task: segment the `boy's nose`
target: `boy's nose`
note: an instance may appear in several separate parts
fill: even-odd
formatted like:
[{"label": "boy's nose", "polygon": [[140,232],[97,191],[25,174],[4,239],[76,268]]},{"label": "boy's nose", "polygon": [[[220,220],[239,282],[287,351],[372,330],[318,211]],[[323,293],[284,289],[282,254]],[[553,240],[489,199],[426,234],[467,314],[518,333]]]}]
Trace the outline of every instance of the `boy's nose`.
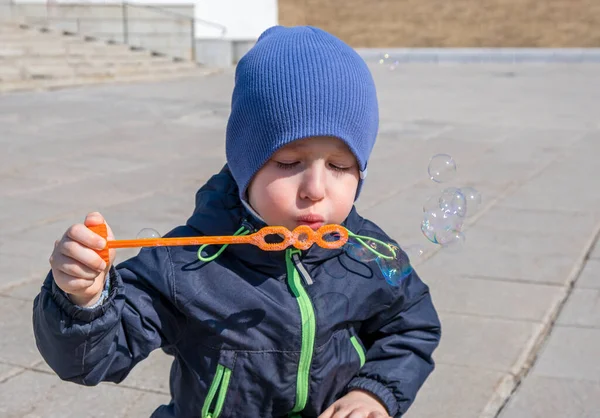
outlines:
[{"label": "boy's nose", "polygon": [[324,167],[316,166],[312,166],[304,172],[303,178],[301,183],[299,192],[302,199],[308,199],[314,201],[321,201],[325,196],[325,172]]}]

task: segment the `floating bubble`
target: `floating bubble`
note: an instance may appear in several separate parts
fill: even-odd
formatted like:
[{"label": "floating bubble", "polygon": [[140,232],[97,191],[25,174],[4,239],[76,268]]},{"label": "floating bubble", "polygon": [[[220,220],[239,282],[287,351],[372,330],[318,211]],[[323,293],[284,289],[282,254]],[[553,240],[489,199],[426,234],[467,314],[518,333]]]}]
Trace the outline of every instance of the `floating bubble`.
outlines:
[{"label": "floating bubble", "polygon": [[[358,261],[365,262],[369,262],[375,260],[378,256],[373,252],[368,249],[362,244],[358,242],[349,240],[344,246],[347,254],[352,258]],[[371,244],[374,244],[374,247],[378,247],[376,243],[372,242]]]},{"label": "floating bubble", "polygon": [[426,201],[424,202],[423,207],[423,212],[428,212],[434,210],[440,209],[440,196],[438,195],[433,195],[429,197],[428,197]]},{"label": "floating bubble", "polygon": [[464,217],[466,215],[467,207],[467,203],[466,198],[460,189],[452,187],[444,190],[441,194],[438,201],[440,210],[441,209],[444,211],[448,211],[460,217]]},{"label": "floating bubble", "polygon": [[460,189],[460,191],[464,196],[466,201],[466,205],[467,213],[469,216],[475,213],[478,209],[482,202],[482,197],[480,193],[475,189],[471,187],[465,187]]},{"label": "floating bubble", "polygon": [[437,154],[431,158],[429,164],[428,168],[428,172],[430,179],[438,183],[446,182],[452,179],[456,173],[456,163],[450,155],[444,154]]},{"label": "floating bubble", "polygon": [[144,228],[138,233],[136,239],[141,239],[160,238],[161,236],[157,231],[151,228]]},{"label": "floating bubble", "polygon": [[398,60],[393,59],[388,53],[386,53],[380,58],[379,63],[380,65],[384,65],[388,67],[391,71],[395,70],[398,65]]},{"label": "floating bubble", "polygon": [[451,252],[455,253],[461,250],[464,246],[466,240],[465,235],[461,232],[456,230],[439,233],[437,237],[440,244],[446,249]]},{"label": "floating bubble", "polygon": [[421,228],[422,232],[427,239],[434,243],[439,244],[438,235],[440,235],[450,231],[460,231],[462,227],[462,218],[454,213],[440,209],[425,212],[424,218],[421,224]]}]

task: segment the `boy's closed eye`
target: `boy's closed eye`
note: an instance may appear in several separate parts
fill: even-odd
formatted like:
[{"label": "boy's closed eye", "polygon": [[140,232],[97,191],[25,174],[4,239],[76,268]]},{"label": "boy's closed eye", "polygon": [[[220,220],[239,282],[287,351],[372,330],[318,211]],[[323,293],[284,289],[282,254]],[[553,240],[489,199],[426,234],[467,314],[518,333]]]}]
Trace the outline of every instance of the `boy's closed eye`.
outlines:
[{"label": "boy's closed eye", "polygon": [[[328,163],[328,167],[336,171],[343,172],[350,171],[353,167],[352,165],[341,163]],[[275,161],[279,169],[287,170],[292,169],[296,167],[300,164],[300,161],[290,162]]]}]

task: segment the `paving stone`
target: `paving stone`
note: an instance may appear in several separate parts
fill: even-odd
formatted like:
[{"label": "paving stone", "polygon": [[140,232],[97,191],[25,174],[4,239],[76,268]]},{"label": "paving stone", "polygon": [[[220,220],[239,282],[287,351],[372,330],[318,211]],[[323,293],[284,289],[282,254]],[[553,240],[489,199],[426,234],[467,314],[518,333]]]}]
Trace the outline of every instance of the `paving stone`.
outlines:
[{"label": "paving stone", "polygon": [[465,276],[486,278],[495,278],[519,281],[552,284],[564,284],[571,273],[577,261],[576,257],[558,256],[541,256],[520,254],[500,251],[494,252],[487,249],[469,246],[468,233],[466,244],[462,251],[455,253],[441,251],[419,268],[420,274],[432,276],[437,275],[442,277],[455,276]]},{"label": "paving stone", "polygon": [[551,210],[522,210],[506,207],[501,203],[499,205],[492,208],[483,216],[477,220],[477,227],[486,227],[495,229],[506,232],[512,231],[525,233],[538,234],[547,234],[549,233],[576,237],[582,235],[590,235],[596,228],[600,222],[600,215],[590,212],[560,212]]},{"label": "paving stone", "polygon": [[0,317],[3,319],[0,323],[0,334],[2,337],[0,340],[0,362],[27,367],[43,360],[36,347],[33,335],[32,312],[33,301],[24,301],[0,296]]},{"label": "paving stone", "polygon": [[148,417],[160,405],[170,402],[170,396],[121,387],[111,384],[101,384],[95,387],[86,387],[62,381],[57,376],[31,371],[26,371],[0,384],[0,416],[13,418],[26,416],[33,418],[42,417],[46,418],[79,417],[83,416],[90,417]]},{"label": "paving stone", "polygon": [[13,374],[11,372],[15,370],[16,368],[15,366],[7,364],[4,364],[0,363],[0,381],[3,381],[9,374]]},{"label": "paving stone", "polygon": [[154,350],[149,357],[137,365],[131,372],[123,383],[130,387],[161,392],[167,394],[169,393],[169,376],[171,365],[173,361],[173,357],[167,355],[160,350]]},{"label": "paving stone", "polygon": [[579,326],[600,328],[600,289],[574,288],[557,320],[557,324],[568,326]]},{"label": "paving stone", "polygon": [[565,294],[562,287],[539,284],[494,281],[483,279],[446,276],[436,276],[427,281],[436,307],[439,311],[507,319],[517,319],[533,321],[542,321],[549,311],[555,307]]},{"label": "paving stone", "polygon": [[[167,355],[161,350],[155,350],[144,360],[136,365],[130,373],[120,385],[121,387],[125,387],[160,393],[169,394],[169,374],[173,358]],[[33,370],[48,374],[55,375],[55,373],[44,361],[32,367]]]},{"label": "paving stone", "polygon": [[[45,277],[45,273],[49,270],[50,266],[47,259],[35,260],[28,254],[20,255],[11,255],[3,254],[0,248],[0,260],[2,263],[2,269],[0,269],[0,293],[12,288],[31,281],[41,277]],[[50,252],[47,253],[49,257]]]},{"label": "paving stone", "polygon": [[20,284],[11,286],[6,288],[0,289],[0,296],[6,296],[10,298],[25,301],[33,301],[38,294],[40,293],[43,282],[47,273],[47,271],[38,276]]},{"label": "paving stone", "polygon": [[435,369],[418,394],[416,400],[405,416],[409,418],[437,418],[441,417],[456,418],[475,417],[482,411],[493,391],[504,374],[500,372],[473,367],[438,364]]},{"label": "paving stone", "polygon": [[[600,92],[591,81],[597,76],[597,66],[523,65],[408,65],[393,74],[373,65],[381,106],[381,134],[370,163],[368,180],[357,205],[403,245],[423,243],[428,257],[439,248],[423,239],[420,229],[423,202],[430,189],[469,185],[483,193],[482,217],[467,229],[467,246],[456,255],[443,251],[417,266],[418,273],[430,284],[444,324],[442,344],[436,354],[438,368],[419,395],[411,413],[415,416],[477,417],[501,379],[507,376],[541,326],[537,321],[552,304],[578,262],[578,247],[593,233],[600,219],[600,193],[595,183],[600,128],[596,110]],[[160,83],[100,86],[50,92],[4,95],[0,104],[0,221],[0,286],[9,297],[0,297],[0,372],[13,365],[33,366],[36,370],[15,375],[0,390],[0,416],[93,416],[146,416],[169,396],[147,394],[130,386],[164,393],[170,359],[158,351],[134,370],[124,384],[84,388],[59,381],[41,361],[31,334],[31,297],[37,290],[36,273],[13,264],[27,264],[48,271],[47,260],[53,243],[71,223],[81,221],[89,210],[103,210],[120,236],[132,237],[144,226],[165,230],[189,217],[195,190],[224,163],[224,133],[235,69],[218,76]],[[545,350],[553,358],[540,357],[541,370],[595,379],[598,337],[569,335],[555,341],[553,333]],[[458,164],[457,177],[450,182],[436,185],[427,178],[428,158],[444,151],[453,156]],[[576,292],[564,312],[566,320],[588,324],[594,311],[590,294]],[[577,282],[577,289],[598,289],[598,249]],[[12,278],[29,276],[33,279],[16,286]],[[516,71],[511,79],[497,76],[497,72]],[[137,253],[137,249],[119,251],[118,258]],[[29,193],[3,198],[16,191]]]},{"label": "paving stone", "polygon": [[594,382],[533,376],[527,378],[499,416],[499,418],[579,418],[594,418],[600,416],[600,382]]},{"label": "paving stone", "polygon": [[600,259],[600,246],[597,241],[591,253],[590,254],[590,258],[593,259],[597,260]]},{"label": "paving stone", "polygon": [[535,377],[552,377],[600,382],[600,363],[597,356],[600,351],[600,329],[592,328],[581,328],[562,326],[555,326],[550,336],[532,373]]},{"label": "paving stone", "polygon": [[600,289],[600,258],[593,259],[593,258],[587,261],[575,283],[576,288],[589,288]]},{"label": "paving stone", "polygon": [[561,255],[577,257],[583,255],[587,249],[591,238],[594,232],[590,231],[586,233],[572,234],[563,233],[559,234],[552,231],[532,233],[524,231],[504,230],[476,225],[465,232],[469,245],[481,249],[487,249],[491,251],[511,252],[520,254],[524,256],[542,256]]},{"label": "paving stone", "polygon": [[477,317],[466,315],[446,313],[440,313],[443,336],[440,345],[436,352],[436,358],[439,363],[454,365],[482,368],[507,373],[515,366],[523,349],[534,335],[539,332],[541,325],[537,323],[491,318]]}]

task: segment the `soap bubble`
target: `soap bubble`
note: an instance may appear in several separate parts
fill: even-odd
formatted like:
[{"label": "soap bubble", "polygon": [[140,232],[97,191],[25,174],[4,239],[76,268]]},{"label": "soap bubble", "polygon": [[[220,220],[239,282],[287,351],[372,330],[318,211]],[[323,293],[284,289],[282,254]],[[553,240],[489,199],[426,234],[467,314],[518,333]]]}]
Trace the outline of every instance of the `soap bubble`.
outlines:
[{"label": "soap bubble", "polygon": [[387,53],[386,53],[380,58],[379,63],[380,65],[384,65],[388,67],[391,71],[395,70],[398,65],[398,60],[394,59]]},{"label": "soap bubble", "polygon": [[446,249],[451,252],[457,252],[461,250],[464,246],[466,240],[465,236],[461,231],[454,230],[442,232],[437,236],[438,242]]},{"label": "soap bubble", "polygon": [[356,238],[350,238],[345,246],[346,253],[352,258],[358,261],[369,262],[377,259],[380,255],[387,256],[392,256],[394,255],[391,250],[398,251],[397,247],[390,245],[386,245],[367,238],[360,238],[361,242]]},{"label": "soap bubble", "polygon": [[438,195],[433,195],[429,197],[428,197],[424,204],[423,205],[423,212],[428,212],[433,210],[440,209],[440,196]]},{"label": "soap bubble", "polygon": [[161,238],[161,235],[155,230],[151,228],[144,228],[138,233],[136,238],[139,239]]},{"label": "soap bubble", "polygon": [[469,216],[475,213],[478,209],[482,202],[482,197],[480,193],[475,189],[471,187],[464,187],[459,190],[464,196],[466,201],[466,205],[467,213]]},{"label": "soap bubble", "polygon": [[431,158],[428,167],[428,172],[430,179],[438,183],[446,182],[452,179],[456,173],[456,163],[450,155],[444,154],[437,154]]},{"label": "soap bubble", "polygon": [[[347,254],[352,258],[358,261],[365,262],[369,262],[375,260],[378,256],[373,252],[368,249],[361,243],[353,240],[349,240],[345,245],[345,249]],[[374,242],[365,241],[371,248],[376,249],[378,245]]]},{"label": "soap bubble", "polygon": [[444,190],[441,194],[438,201],[440,210],[441,209],[444,211],[448,211],[460,217],[464,217],[466,215],[467,207],[467,203],[466,198],[459,188],[452,187]]},{"label": "soap bubble", "polygon": [[436,209],[425,213],[421,226],[422,232],[427,239],[436,244],[440,244],[438,237],[447,232],[452,231],[460,231],[462,227],[462,218],[459,216],[449,211],[445,211],[441,209]]},{"label": "soap bubble", "polygon": [[402,264],[397,258],[389,259],[378,257],[376,261],[387,283],[394,287],[399,286],[400,282],[411,274],[413,270],[409,263]]}]

